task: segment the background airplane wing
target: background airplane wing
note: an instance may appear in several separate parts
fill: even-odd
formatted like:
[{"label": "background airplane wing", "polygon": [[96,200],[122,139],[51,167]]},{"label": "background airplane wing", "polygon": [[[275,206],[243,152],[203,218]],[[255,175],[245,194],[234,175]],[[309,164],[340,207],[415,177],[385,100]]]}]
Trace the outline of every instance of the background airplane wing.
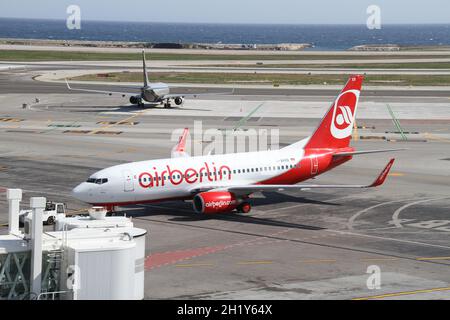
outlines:
[{"label": "background airplane wing", "polygon": [[388,174],[395,160],[396,159],[391,159],[389,162],[376,179],[371,184],[365,185],[326,185],[306,184],[284,185],[246,185],[242,186],[210,187],[211,188],[206,187],[200,188],[202,189],[193,190],[194,193],[205,191],[226,191],[231,192],[237,195],[246,195],[257,192],[265,191],[269,191],[276,192],[290,190],[301,190],[333,188],[369,188],[376,187],[382,185],[385,181]]},{"label": "background airplane wing", "polygon": [[[123,97],[130,96],[134,96],[140,94],[137,92],[132,93],[128,92],[108,91],[104,90],[96,90],[88,89],[76,88],[72,88],[69,84],[69,83],[66,78],[65,81],[68,89],[72,91],[88,92],[93,93],[99,93],[111,95],[119,95]],[[138,88],[135,89],[138,90]]]},{"label": "background airplane wing", "polygon": [[221,92],[201,93],[193,93],[179,94],[173,93],[175,94],[171,94],[163,95],[165,96],[161,99],[171,99],[179,97],[184,98],[195,98],[203,96],[225,95],[229,95],[234,93],[235,90],[233,89],[232,91],[225,92]]}]

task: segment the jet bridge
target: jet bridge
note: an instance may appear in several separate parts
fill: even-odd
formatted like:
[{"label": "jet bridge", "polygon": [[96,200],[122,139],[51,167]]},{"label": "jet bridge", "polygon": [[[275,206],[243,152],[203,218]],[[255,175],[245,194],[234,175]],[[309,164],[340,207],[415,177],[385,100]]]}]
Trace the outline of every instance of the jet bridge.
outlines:
[{"label": "jet bridge", "polygon": [[8,234],[0,236],[0,299],[33,299],[46,300],[50,299],[73,300],[102,299],[118,299],[139,300],[144,298],[144,267],[146,230],[133,227],[132,219],[125,217],[106,217],[106,211],[102,208],[92,208],[87,216],[67,217],[63,214],[58,214],[53,231],[43,231],[41,215],[45,207],[46,199],[40,197],[30,198],[30,206],[32,213],[25,221],[23,230],[19,228],[19,210],[23,192],[19,189],[8,189],[7,196],[9,207],[9,221]]}]

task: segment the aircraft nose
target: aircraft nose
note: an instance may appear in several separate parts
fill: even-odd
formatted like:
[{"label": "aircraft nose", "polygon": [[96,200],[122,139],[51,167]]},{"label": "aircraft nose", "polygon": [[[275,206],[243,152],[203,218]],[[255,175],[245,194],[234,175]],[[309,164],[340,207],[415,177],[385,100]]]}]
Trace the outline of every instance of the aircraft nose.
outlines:
[{"label": "aircraft nose", "polygon": [[89,189],[90,189],[86,182],[84,182],[76,186],[72,191],[72,196],[77,199],[86,202],[88,202],[89,194]]}]

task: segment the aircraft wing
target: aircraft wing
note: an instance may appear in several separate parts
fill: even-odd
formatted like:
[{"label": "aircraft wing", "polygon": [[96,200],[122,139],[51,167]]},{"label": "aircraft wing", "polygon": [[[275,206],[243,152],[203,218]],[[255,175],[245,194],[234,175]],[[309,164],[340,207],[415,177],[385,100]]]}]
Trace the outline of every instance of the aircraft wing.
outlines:
[{"label": "aircraft wing", "polygon": [[[68,89],[72,91],[88,92],[93,93],[99,93],[111,95],[115,94],[117,95],[121,95],[122,97],[129,96],[134,96],[140,94],[137,92],[132,93],[128,92],[109,91],[103,90],[94,90],[90,89],[72,88],[69,84],[69,83],[67,79],[65,79],[66,84]],[[138,90],[138,88],[135,89]]]},{"label": "aircraft wing", "polygon": [[188,128],[185,128],[182,135],[180,137],[178,142],[174,147],[172,150],[171,158],[186,157],[190,157],[190,155],[185,151],[186,149],[186,141],[189,130]]},{"label": "aircraft wing", "polygon": [[232,91],[226,92],[221,92],[201,93],[193,93],[179,94],[173,93],[175,94],[168,94],[163,96],[162,99],[171,99],[179,97],[184,98],[195,98],[203,96],[225,95],[229,95],[234,93],[235,90],[233,89]]},{"label": "aircraft wing", "polygon": [[346,188],[371,188],[376,187],[382,185],[385,181],[390,170],[393,164],[395,159],[391,159],[384,169],[381,172],[377,178],[371,184],[365,185],[328,185],[306,184],[284,185],[248,185],[238,186],[216,187],[212,187],[208,189],[208,187],[202,188],[202,190],[193,190],[193,193],[196,193],[204,191],[210,192],[213,191],[227,191],[233,193],[237,195],[246,195],[257,192],[268,191],[275,192],[291,190],[298,190],[321,189]]}]

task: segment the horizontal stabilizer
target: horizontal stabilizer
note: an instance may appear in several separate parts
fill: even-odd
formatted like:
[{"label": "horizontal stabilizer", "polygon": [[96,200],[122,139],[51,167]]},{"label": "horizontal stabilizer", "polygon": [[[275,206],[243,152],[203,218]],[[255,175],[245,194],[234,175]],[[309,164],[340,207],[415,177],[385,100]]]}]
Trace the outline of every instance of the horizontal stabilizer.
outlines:
[{"label": "horizontal stabilizer", "polygon": [[390,152],[406,150],[408,149],[404,148],[399,148],[397,149],[387,149],[373,150],[357,151],[353,151],[345,152],[347,151],[342,152],[338,152],[332,155],[335,156],[348,156],[364,154],[379,153]]},{"label": "horizontal stabilizer", "polygon": [[189,155],[186,151],[186,143],[187,137],[189,133],[189,129],[187,128],[185,128],[182,134],[179,139],[178,143],[174,147],[172,151],[172,158],[185,157],[189,157]]}]

